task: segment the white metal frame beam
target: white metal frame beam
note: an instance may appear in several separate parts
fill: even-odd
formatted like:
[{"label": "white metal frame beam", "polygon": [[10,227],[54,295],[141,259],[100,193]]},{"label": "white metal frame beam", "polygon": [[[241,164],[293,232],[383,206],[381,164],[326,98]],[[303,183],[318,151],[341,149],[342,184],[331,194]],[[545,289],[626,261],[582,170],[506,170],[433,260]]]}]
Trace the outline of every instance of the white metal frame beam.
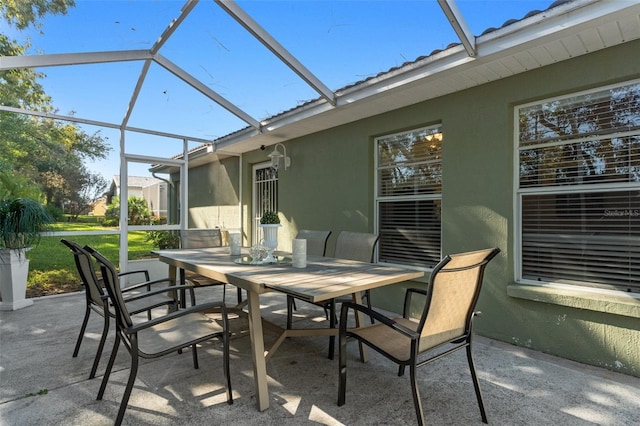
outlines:
[{"label": "white metal frame beam", "polygon": [[214,0],[217,4],[266,47],[326,100],[331,104],[335,106],[336,102],[335,97],[335,93],[313,74],[264,29],[233,1],[229,0]]},{"label": "white metal frame beam", "polygon": [[23,56],[6,56],[0,57],[0,70],[7,70],[19,68],[33,68],[57,66],[93,64],[117,62],[135,61],[153,59],[153,56],[149,50],[129,50],[125,51],[115,51],[61,54],[54,54]]},{"label": "white metal frame beam", "polygon": [[460,40],[469,56],[475,57],[477,53],[475,36],[472,33],[456,4],[454,0],[438,0],[439,4]]},{"label": "white metal frame beam", "polygon": [[123,129],[120,124],[111,123],[71,116],[57,114],[40,111],[27,110],[8,106],[0,105],[0,111],[4,111],[59,120],[108,128],[119,129],[127,131],[152,135],[176,139],[186,139],[189,141],[207,144],[213,143],[211,140],[178,134],[163,132],[142,128],[127,126]]}]

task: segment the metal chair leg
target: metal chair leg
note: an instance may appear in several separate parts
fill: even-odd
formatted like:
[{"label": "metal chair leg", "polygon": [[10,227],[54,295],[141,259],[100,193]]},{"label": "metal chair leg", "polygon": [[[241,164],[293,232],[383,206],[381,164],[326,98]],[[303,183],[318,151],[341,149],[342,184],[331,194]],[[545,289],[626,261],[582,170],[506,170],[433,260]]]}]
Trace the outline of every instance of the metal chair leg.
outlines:
[{"label": "metal chair leg", "polygon": [[225,331],[222,336],[223,350],[223,372],[226,385],[227,403],[232,406],[233,400],[231,383],[230,370],[230,364],[229,335],[230,335],[228,322],[225,315],[224,329]]},{"label": "metal chair leg", "polygon": [[477,376],[474,362],[472,354],[472,349],[470,344],[466,346],[467,358],[473,382],[478,404],[480,410],[483,423],[488,423],[486,412],[483,401],[482,394]]},{"label": "metal chair leg", "polygon": [[197,347],[195,343],[193,346],[192,344],[192,354],[194,369],[199,369],[198,357],[197,352]]},{"label": "metal chair leg", "polygon": [[104,394],[105,389],[109,379],[112,369],[118,350],[120,343],[120,337],[119,333],[116,333],[114,344],[101,384],[100,388],[98,393],[97,400],[101,400]]},{"label": "metal chair leg", "polygon": [[292,318],[294,306],[294,300],[292,296],[287,295],[287,324],[286,328],[288,329],[292,329]]},{"label": "metal chair leg", "polygon": [[[329,310],[329,314],[330,328],[336,328],[337,324],[337,320],[335,312],[335,299],[333,299],[328,303],[330,303]],[[328,357],[331,361],[334,359],[335,343],[335,336],[329,336],[329,343]]]},{"label": "metal chair leg", "polygon": [[[339,376],[339,383],[338,400],[337,405],[341,406],[345,404],[346,396],[347,365],[347,342],[346,333],[343,333],[342,326],[339,335],[339,358],[338,362]],[[343,307],[340,320],[341,322],[346,321],[345,309]]]},{"label": "metal chair leg", "polygon": [[410,378],[415,409],[418,423],[419,426],[423,426],[425,424],[418,386],[417,377],[417,367],[414,359],[410,366]]},{"label": "metal chair leg", "polygon": [[131,366],[130,373],[124,393],[121,402],[118,414],[115,423],[116,426],[120,426],[127,408],[128,403],[137,374],[139,360],[137,344],[137,340],[135,336],[131,336],[131,348],[130,352],[131,358]]},{"label": "metal chair leg", "polygon": [[110,321],[107,315],[104,319],[103,329],[102,334],[92,367],[89,378],[92,379],[95,377],[100,360],[106,340],[108,335],[109,325]]},{"label": "metal chair leg", "polygon": [[90,314],[90,308],[87,304],[84,318],[79,335],[78,336],[74,351],[72,357],[77,357],[84,335]]}]

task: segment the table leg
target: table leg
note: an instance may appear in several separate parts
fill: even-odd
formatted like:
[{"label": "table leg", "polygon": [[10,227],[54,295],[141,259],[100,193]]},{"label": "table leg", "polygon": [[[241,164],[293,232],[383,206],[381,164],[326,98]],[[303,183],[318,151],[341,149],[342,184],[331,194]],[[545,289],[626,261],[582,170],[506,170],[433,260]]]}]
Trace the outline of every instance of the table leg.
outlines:
[{"label": "table leg", "polygon": [[[361,362],[367,362],[367,349],[362,342],[358,341]],[[363,314],[359,311],[355,311],[355,317],[356,327],[361,327],[364,323],[365,319]],[[362,303],[362,297],[360,292],[352,293],[352,299],[354,303],[361,305]]]},{"label": "table leg", "polygon": [[269,408],[269,398],[267,380],[264,340],[260,307],[259,294],[253,291],[247,291],[248,307],[248,317],[254,375],[256,390],[256,398],[259,411],[263,411]]}]

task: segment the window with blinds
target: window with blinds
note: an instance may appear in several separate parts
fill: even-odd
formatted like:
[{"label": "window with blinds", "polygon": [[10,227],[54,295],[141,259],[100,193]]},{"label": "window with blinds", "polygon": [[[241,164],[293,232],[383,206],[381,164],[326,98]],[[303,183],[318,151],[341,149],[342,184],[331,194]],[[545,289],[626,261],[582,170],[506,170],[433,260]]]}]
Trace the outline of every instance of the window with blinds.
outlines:
[{"label": "window with blinds", "polygon": [[377,231],[379,237],[378,258],[380,262],[423,267],[432,267],[441,259],[442,144],[443,136],[440,125],[380,137],[375,140],[376,148],[376,185]]},{"label": "window with blinds", "polygon": [[520,238],[519,281],[550,282],[609,288],[640,293],[640,80],[589,92],[522,106],[516,108],[519,182],[517,197],[520,215],[518,224]]}]

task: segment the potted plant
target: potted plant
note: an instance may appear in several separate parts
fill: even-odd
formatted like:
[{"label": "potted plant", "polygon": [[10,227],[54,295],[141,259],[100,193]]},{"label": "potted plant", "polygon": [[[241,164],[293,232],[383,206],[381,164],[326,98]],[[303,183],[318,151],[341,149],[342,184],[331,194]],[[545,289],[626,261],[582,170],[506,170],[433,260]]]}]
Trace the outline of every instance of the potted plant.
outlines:
[{"label": "potted plant", "polygon": [[260,226],[263,230],[264,245],[267,250],[267,256],[263,261],[267,263],[276,262],[276,260],[273,256],[273,252],[277,247],[278,243],[277,238],[277,232],[279,227],[281,227],[279,216],[276,211],[265,211],[262,216],[260,222]]},{"label": "potted plant", "polygon": [[30,198],[8,197],[0,201],[0,294],[2,298],[0,305],[0,310],[16,310],[30,305],[34,302],[26,297],[26,289],[29,261],[26,257],[26,251],[39,243],[42,233],[48,230],[53,220],[44,207],[39,201]]}]

